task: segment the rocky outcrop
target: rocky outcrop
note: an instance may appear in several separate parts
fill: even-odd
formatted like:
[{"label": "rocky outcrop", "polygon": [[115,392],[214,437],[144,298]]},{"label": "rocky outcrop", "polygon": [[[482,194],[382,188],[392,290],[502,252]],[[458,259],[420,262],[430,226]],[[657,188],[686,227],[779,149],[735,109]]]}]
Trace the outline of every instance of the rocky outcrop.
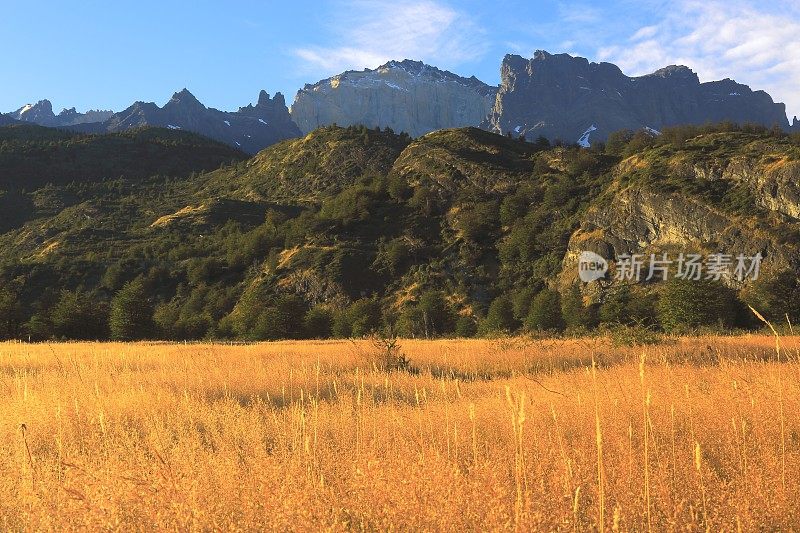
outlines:
[{"label": "rocky outcrop", "polygon": [[84,113],[78,113],[74,107],[69,109],[64,109],[57,115],[54,114],[51,102],[46,99],[40,101],[35,104],[28,104],[9,114],[13,118],[20,121],[33,123],[44,126],[53,127],[62,127],[88,123],[101,122],[108,119],[113,115],[113,111],[107,111],[91,110]]},{"label": "rocky outcrop", "polygon": [[117,132],[139,127],[150,126],[184,130],[200,134],[238,148],[247,153],[255,153],[266,147],[286,139],[301,136],[300,131],[291,119],[282,94],[278,93],[272,99],[265,91],[261,91],[257,104],[244,107],[235,112],[226,112],[204,106],[186,88],[175,94],[162,108],[153,103],[137,102],[122,112],[115,114],[105,122],[76,128],[88,132]]},{"label": "rocky outcrop", "polygon": [[[718,175],[722,179],[743,183],[751,192],[758,205],[763,208],[778,213],[796,221],[800,219],[800,161],[787,159],[782,157],[768,164],[745,158],[735,158],[731,160],[722,168],[717,169]],[[708,169],[696,168],[698,176]]]},{"label": "rocky outcrop", "polygon": [[506,55],[501,66],[501,84],[493,110],[482,126],[494,132],[524,135],[530,140],[540,136],[572,143],[580,141],[584,145],[604,139],[611,133],[623,129],[648,129],[656,132],[670,125],[715,123],[725,121],[758,123],[770,127],[777,124],[785,130],[789,130],[784,104],[775,103],[767,92],[753,90],[730,79],[700,84],[698,76],[686,66],[670,66],[642,77],[628,77],[615,65],[608,63],[592,63],[583,58],[538,51],[531,60],[515,55]]},{"label": "rocky outcrop", "polygon": [[[572,235],[563,261],[562,278],[570,284],[578,274],[577,265],[581,251],[593,251],[613,263],[615,259],[625,254],[646,254],[667,252],[673,260],[681,253],[723,253],[751,257],[760,252],[763,257],[762,268],[766,271],[777,272],[787,268],[800,270],[800,259],[795,248],[783,245],[778,242],[776,233],[757,229],[726,213],[695,198],[651,190],[645,187],[635,186],[619,190],[608,204],[591,209],[585,217],[579,229]],[[736,280],[723,279],[727,284],[737,284]]]},{"label": "rocky outcrop", "polygon": [[389,127],[398,132],[405,132],[414,137],[439,129],[478,125],[486,117],[494,101],[497,88],[487,85],[474,77],[464,78],[415,61],[392,61],[374,70],[349,71],[305,87],[298,92],[291,109],[292,117],[304,133],[321,126],[335,124],[342,126],[363,125],[370,127]]}]

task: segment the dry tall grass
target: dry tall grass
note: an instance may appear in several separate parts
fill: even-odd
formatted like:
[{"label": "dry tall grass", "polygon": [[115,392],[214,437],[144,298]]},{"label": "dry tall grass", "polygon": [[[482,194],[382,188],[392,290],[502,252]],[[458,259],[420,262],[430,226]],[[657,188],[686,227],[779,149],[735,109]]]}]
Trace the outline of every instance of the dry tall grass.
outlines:
[{"label": "dry tall grass", "polygon": [[401,348],[416,372],[387,372],[371,342],[293,342],[246,346],[112,344],[0,345],[0,526],[3,530],[150,529],[280,529],[381,530],[388,529],[647,530],[800,530],[800,340],[783,339],[782,362],[775,362],[774,340],[768,337],[708,338],[637,349],[618,349],[598,341],[401,341]]}]

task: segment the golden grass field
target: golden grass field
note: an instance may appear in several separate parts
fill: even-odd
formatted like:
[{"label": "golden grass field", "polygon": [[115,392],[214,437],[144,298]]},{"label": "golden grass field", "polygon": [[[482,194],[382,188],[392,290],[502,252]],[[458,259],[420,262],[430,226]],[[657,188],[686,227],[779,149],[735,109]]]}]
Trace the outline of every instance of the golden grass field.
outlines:
[{"label": "golden grass field", "polygon": [[800,338],[785,338],[778,362],[774,338],[766,337],[701,337],[641,348],[616,348],[600,340],[571,341],[485,340],[401,341],[401,348],[417,372],[382,370],[380,351],[371,341],[287,342],[252,345],[94,344],[0,344],[0,529],[7,530],[515,530],[668,530],[753,531],[800,530]]}]

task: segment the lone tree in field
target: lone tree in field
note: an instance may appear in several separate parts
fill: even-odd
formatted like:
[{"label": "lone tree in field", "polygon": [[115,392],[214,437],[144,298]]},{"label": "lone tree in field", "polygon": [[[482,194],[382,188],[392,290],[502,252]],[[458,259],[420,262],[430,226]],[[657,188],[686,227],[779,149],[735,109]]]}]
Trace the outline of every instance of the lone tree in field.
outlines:
[{"label": "lone tree in field", "polygon": [[112,300],[109,323],[112,340],[138,340],[147,338],[153,334],[153,306],[143,280],[139,277],[125,284],[116,294]]}]

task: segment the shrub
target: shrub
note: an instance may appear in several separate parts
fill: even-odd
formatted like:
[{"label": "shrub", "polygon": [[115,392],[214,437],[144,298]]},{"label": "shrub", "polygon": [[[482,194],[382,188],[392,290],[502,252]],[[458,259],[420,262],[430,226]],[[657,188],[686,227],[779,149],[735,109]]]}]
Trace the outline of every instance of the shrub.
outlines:
[{"label": "shrub", "polygon": [[659,321],[664,329],[669,332],[679,332],[698,327],[717,325],[727,327],[735,324],[737,315],[736,308],[736,300],[732,291],[719,282],[704,280],[687,280],[676,278],[672,278],[661,286],[660,296],[657,309]]},{"label": "shrub", "polygon": [[457,337],[464,338],[469,338],[474,337],[477,332],[477,324],[473,317],[469,316],[462,316],[457,319],[455,326],[455,333]]},{"label": "shrub", "polygon": [[15,338],[19,336],[22,323],[22,308],[18,299],[17,293],[13,290],[8,288],[0,288],[0,339],[6,339]]},{"label": "shrub", "polygon": [[355,302],[347,308],[336,313],[333,322],[333,335],[338,338],[359,337],[364,337],[378,330],[381,324],[382,311],[379,303],[376,299],[370,298],[363,298]]},{"label": "shrub", "polygon": [[583,297],[579,285],[576,283],[570,286],[565,292],[561,299],[561,311],[565,326],[569,328],[591,327],[592,325],[589,315],[588,309],[584,306]]},{"label": "shrub", "polygon": [[137,340],[148,338],[154,334],[153,307],[150,296],[141,277],[138,277],[127,283],[117,292],[112,301],[109,322],[112,339],[124,341]]},{"label": "shrub", "polygon": [[307,338],[318,339],[323,339],[328,338],[332,335],[333,319],[333,314],[329,309],[321,307],[314,307],[307,312],[303,320],[305,335]]},{"label": "shrub", "polygon": [[423,331],[426,337],[438,336],[453,332],[454,320],[453,314],[444,296],[444,294],[438,291],[427,291],[421,295],[417,307],[419,308],[423,322]]},{"label": "shrub", "polygon": [[785,322],[788,316],[793,325],[800,324],[800,281],[795,273],[788,271],[783,271],[770,278],[760,277],[749,290],[742,294],[745,302],[761,313],[766,318],[776,324]]},{"label": "shrub", "polygon": [[49,315],[55,337],[79,340],[96,340],[108,338],[108,311],[106,307],[86,293],[75,291],[65,291],[61,293],[58,301]]},{"label": "shrub", "polygon": [[272,305],[263,310],[256,321],[250,337],[261,340],[272,340],[298,338],[303,336],[303,322],[306,312],[306,307],[302,299],[295,295],[284,295],[275,299]]},{"label": "shrub", "polygon": [[513,317],[519,322],[524,321],[530,310],[531,304],[537,292],[533,287],[523,287],[512,294]]},{"label": "shrub", "polygon": [[564,320],[562,314],[560,296],[557,291],[549,289],[544,289],[536,295],[532,302],[530,311],[525,321],[526,328],[532,331],[562,331],[564,328]]},{"label": "shrub", "polygon": [[486,317],[480,322],[479,331],[482,335],[504,332],[511,332],[517,328],[518,324],[514,317],[514,310],[513,305],[509,297],[505,296],[500,296],[491,303]]},{"label": "shrub", "polygon": [[657,326],[656,307],[657,295],[645,292],[641,290],[635,291],[628,285],[620,285],[610,290],[606,295],[598,310],[599,321],[605,324],[615,324],[633,326],[641,324],[648,326]]}]

